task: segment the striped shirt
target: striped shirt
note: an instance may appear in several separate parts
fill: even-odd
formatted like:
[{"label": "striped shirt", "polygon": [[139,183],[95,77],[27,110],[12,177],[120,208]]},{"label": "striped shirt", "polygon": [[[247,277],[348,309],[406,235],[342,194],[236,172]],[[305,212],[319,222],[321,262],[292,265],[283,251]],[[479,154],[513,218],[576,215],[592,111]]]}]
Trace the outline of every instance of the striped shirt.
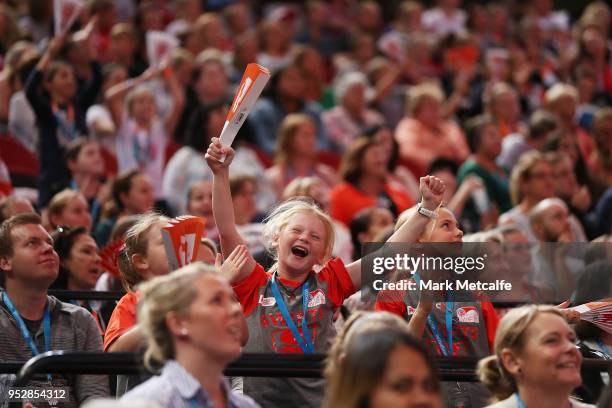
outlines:
[{"label": "striped shirt", "polygon": [[[94,319],[88,311],[82,307],[62,302],[53,296],[48,296],[48,301],[51,320],[51,350],[80,351],[102,351],[102,340],[99,329]],[[81,375],[61,375],[55,374],[52,378],[52,387],[59,387],[67,389],[68,399],[55,406],[67,408],[77,407],[89,398],[109,396],[109,384],[107,376]],[[3,291],[0,287],[0,362],[23,362],[29,360],[32,356],[32,352],[24,339],[17,323],[2,300]],[[2,374],[0,378],[0,408],[8,407],[8,403],[2,398],[6,393],[6,389],[13,384],[15,376],[11,374]],[[27,385],[28,387],[45,388],[49,387],[46,375],[35,375]],[[43,325],[39,324],[33,337],[39,351],[45,352]],[[49,406],[43,402],[37,402],[33,404],[38,408]]]},{"label": "striped shirt", "polygon": [[[160,407],[187,408],[195,407],[210,408],[214,408],[214,404],[209,398],[205,390],[201,387],[200,383],[175,360],[169,360],[164,366],[160,375],[154,377],[125,394],[121,400],[138,401],[148,401],[157,403]],[[231,391],[228,382],[223,380],[222,384],[226,394],[229,408],[257,408],[260,406],[250,398]]]}]

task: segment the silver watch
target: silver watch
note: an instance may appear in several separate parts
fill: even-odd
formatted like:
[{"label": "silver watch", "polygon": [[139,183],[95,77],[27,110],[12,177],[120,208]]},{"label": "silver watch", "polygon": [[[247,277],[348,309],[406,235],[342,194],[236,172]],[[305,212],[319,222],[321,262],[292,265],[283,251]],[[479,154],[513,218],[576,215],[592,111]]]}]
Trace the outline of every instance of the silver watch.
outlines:
[{"label": "silver watch", "polygon": [[422,215],[428,218],[432,219],[436,219],[438,216],[438,215],[435,211],[429,210],[423,207],[423,206],[420,202],[417,206],[417,212]]}]

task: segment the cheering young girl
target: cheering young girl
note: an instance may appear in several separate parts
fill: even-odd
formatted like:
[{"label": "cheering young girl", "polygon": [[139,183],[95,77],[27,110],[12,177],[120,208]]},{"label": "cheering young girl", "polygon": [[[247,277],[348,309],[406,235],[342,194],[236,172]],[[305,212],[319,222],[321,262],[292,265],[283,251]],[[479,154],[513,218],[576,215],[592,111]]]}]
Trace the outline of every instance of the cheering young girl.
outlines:
[{"label": "cheering young girl", "polygon": [[[331,218],[312,202],[300,200],[286,201],[271,212],[264,230],[267,246],[277,261],[269,273],[249,255],[244,265],[231,279],[235,291],[244,309],[250,335],[245,352],[302,353],[324,353],[335,333],[332,320],[334,312],[344,300],[361,287],[361,261],[356,261],[346,267],[340,259],[329,259],[333,247],[334,233]],[[243,242],[234,223],[234,214],[229,185],[229,167],[234,155],[233,149],[222,146],[218,138],[213,138],[205,158],[213,172],[213,212],[219,232],[223,255],[226,255]],[[320,407],[323,395],[324,380],[285,378],[244,378],[244,393],[252,397],[263,406],[285,406]],[[432,210],[439,206],[444,188],[441,180],[431,177],[423,177],[420,183],[423,207]],[[412,231],[426,227],[428,219],[415,213],[410,221],[390,237],[390,242],[413,242],[420,236]]]}]

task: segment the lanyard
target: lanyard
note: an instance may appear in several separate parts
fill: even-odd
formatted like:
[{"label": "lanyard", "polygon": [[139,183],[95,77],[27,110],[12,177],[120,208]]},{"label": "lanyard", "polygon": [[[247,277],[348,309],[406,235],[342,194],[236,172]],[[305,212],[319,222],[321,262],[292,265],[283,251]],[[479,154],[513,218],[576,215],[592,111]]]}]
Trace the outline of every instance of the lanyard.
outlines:
[{"label": "lanyard", "polygon": [[63,137],[67,143],[71,142],[75,139],[77,135],[77,131],[75,123],[75,117],[73,105],[69,104],[65,113],[62,111],[56,103],[52,103],[52,110],[58,126]]},{"label": "lanyard", "polygon": [[[445,356],[452,355],[454,354],[453,347],[452,323],[453,317],[454,301],[445,302],[445,322],[448,341],[448,350],[441,335],[438,326],[433,317],[431,312],[428,314],[427,323],[438,346],[441,352]],[[417,285],[419,284],[420,279],[418,272],[413,275]]]},{"label": "lanyard", "polygon": [[290,315],[286,305],[281,295],[276,282],[276,273],[273,273],[271,281],[271,289],[279,309],[295,339],[304,353],[310,354],[314,353],[314,347],[311,338],[307,323],[307,314],[309,291],[309,286],[308,279],[303,285],[302,295],[303,307],[302,327],[303,337],[299,332],[296,325]]},{"label": "lanyard", "polygon": [[608,348],[601,340],[597,340],[597,344],[601,352],[602,351],[606,356],[610,357],[611,356],[609,352]]},{"label": "lanyard", "polygon": [[[90,210],[92,219],[94,223],[97,219],[98,215],[100,211],[100,204],[95,196],[92,200]],[[75,180],[71,180],[71,189],[78,192],[79,190],[78,186]]]},{"label": "lanyard", "polygon": [[[29,331],[22,318],[11,301],[6,292],[3,292],[3,301],[9,310],[9,311],[17,323],[24,339],[31,351],[33,356],[40,354],[39,350],[31,336]],[[51,338],[50,319],[49,304],[47,303],[44,310],[43,325],[43,333],[44,337],[45,351],[51,350]],[[52,377],[48,374],[47,376],[50,383],[52,378]]]},{"label": "lanyard", "polygon": [[[515,394],[518,406],[518,408],[527,408],[524,402],[518,393],[518,392]],[[573,406],[573,405],[570,399],[569,403],[569,407],[572,408]]]},{"label": "lanyard", "polygon": [[437,324],[433,318],[432,313],[429,314],[427,318],[427,323],[432,332],[434,338],[440,349],[441,353],[445,356],[453,355],[453,344],[452,325],[454,302],[445,302],[445,318],[446,328],[448,340],[448,350],[446,347],[443,340],[438,328]]},{"label": "lanyard", "polygon": [[[148,130],[144,129],[140,130],[138,126],[133,135],[132,139],[133,155],[139,169],[143,169],[153,161],[155,157],[153,145],[152,138],[152,129]],[[144,146],[140,144],[143,137],[144,139]]]}]

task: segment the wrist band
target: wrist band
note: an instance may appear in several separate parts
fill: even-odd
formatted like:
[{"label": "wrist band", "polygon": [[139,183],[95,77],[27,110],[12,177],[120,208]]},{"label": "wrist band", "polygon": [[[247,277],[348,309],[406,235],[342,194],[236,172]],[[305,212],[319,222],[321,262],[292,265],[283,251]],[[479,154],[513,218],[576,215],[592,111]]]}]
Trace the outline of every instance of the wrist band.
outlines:
[{"label": "wrist band", "polygon": [[423,207],[422,203],[419,203],[417,206],[417,212],[422,215],[428,218],[432,219],[436,219],[438,216],[438,215],[435,211],[429,210]]}]

